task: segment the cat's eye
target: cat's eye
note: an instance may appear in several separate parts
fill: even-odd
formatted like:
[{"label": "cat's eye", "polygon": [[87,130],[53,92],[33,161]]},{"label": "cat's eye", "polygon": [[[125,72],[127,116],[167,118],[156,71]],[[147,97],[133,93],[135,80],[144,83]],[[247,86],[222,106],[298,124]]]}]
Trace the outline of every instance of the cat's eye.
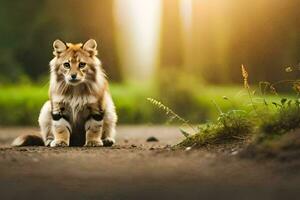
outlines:
[{"label": "cat's eye", "polygon": [[86,63],[82,62],[79,63],[79,68],[81,69],[85,67],[86,65]]},{"label": "cat's eye", "polygon": [[66,62],[64,63],[63,64],[64,68],[69,69],[70,69],[70,63]]}]

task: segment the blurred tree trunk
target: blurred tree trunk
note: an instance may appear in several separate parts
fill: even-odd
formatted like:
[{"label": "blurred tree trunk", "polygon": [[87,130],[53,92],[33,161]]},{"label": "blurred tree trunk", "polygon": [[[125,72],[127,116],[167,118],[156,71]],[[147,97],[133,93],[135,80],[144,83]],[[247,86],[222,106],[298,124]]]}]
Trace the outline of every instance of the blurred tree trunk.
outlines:
[{"label": "blurred tree trunk", "polygon": [[161,51],[160,66],[163,68],[182,68],[183,64],[183,45],[182,30],[182,26],[180,17],[180,0],[164,0],[163,3],[162,15],[161,34]]},{"label": "blurred tree trunk", "polygon": [[207,82],[216,83],[226,83],[230,82],[229,73],[229,45],[231,40],[230,33],[230,26],[231,24],[227,14],[229,14],[228,9],[230,7],[231,1],[222,1],[212,0],[210,1],[193,1],[193,26],[192,31],[193,35],[191,49],[192,56],[194,65],[196,68],[194,73],[204,78]]},{"label": "blurred tree trunk", "polygon": [[[101,2],[92,12],[95,12],[95,19],[100,21],[92,22],[95,29],[94,36],[95,38],[99,38],[99,54],[105,70],[106,70],[109,76],[112,80],[120,82],[123,80],[122,74],[121,73],[119,56],[117,55],[116,36],[116,32],[114,14],[113,10],[114,2],[113,0],[106,0]],[[91,5],[91,9],[93,9],[92,7]],[[99,2],[98,0],[95,1]]]}]

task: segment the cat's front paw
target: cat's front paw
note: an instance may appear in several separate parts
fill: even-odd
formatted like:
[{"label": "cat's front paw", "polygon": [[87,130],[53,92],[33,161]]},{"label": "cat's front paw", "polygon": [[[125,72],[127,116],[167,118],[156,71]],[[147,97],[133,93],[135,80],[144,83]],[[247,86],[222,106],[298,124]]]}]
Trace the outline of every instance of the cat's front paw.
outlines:
[{"label": "cat's front paw", "polygon": [[58,140],[53,140],[52,142],[51,140],[50,147],[68,147],[69,146],[67,142],[66,141]]},{"label": "cat's front paw", "polygon": [[98,141],[94,140],[90,140],[92,141],[86,141],[85,145],[83,146],[88,147],[102,147],[103,146],[103,142],[100,140]]},{"label": "cat's front paw", "polygon": [[113,145],[114,143],[115,145],[115,140],[113,138],[107,137],[108,138],[104,138],[103,141],[102,139],[104,146],[108,146],[109,147]]}]

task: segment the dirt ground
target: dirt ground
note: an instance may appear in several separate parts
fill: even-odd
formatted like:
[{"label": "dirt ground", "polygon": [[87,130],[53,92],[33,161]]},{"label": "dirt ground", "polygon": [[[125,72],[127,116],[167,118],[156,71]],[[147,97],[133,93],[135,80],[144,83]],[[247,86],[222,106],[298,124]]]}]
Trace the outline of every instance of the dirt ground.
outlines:
[{"label": "dirt ground", "polygon": [[[20,134],[37,132],[37,128],[0,128],[0,199],[89,199],[137,199],[141,200],[156,199],[235,199],[239,200],[248,199],[300,199],[300,167],[286,162],[241,159],[238,155],[239,148],[212,151],[204,150],[172,151],[167,147],[180,141],[183,137],[176,127],[130,126],[119,126],[118,131],[117,145],[109,148],[57,148],[35,147],[10,148],[10,142]],[[151,136],[157,137],[158,142],[145,142]]]}]

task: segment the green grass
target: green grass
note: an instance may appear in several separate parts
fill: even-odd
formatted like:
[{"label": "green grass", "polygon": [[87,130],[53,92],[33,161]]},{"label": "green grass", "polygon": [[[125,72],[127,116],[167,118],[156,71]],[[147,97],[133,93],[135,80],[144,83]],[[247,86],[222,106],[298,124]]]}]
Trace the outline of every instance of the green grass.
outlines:
[{"label": "green grass", "polygon": [[222,144],[248,139],[252,137],[251,143],[249,149],[253,155],[255,151],[264,152],[274,152],[279,149],[289,148],[288,144],[292,144],[294,149],[296,144],[300,144],[299,142],[295,143],[293,140],[296,138],[300,138],[300,136],[294,136],[295,134],[299,134],[300,124],[300,101],[297,99],[288,99],[284,98],[277,102],[272,102],[273,110],[266,106],[264,107],[255,107],[257,108],[256,112],[247,112],[244,110],[231,110],[227,112],[223,112],[220,107],[216,106],[220,112],[217,121],[211,122],[198,126],[198,129],[195,134],[189,134],[183,131],[183,134],[187,137],[175,147],[181,148],[190,147],[201,147],[209,145]]},{"label": "green grass", "polygon": [[[300,128],[299,107],[300,102],[295,100],[295,96],[289,95],[284,95],[285,97],[265,95],[261,95],[253,94],[239,87],[206,87],[205,91],[198,96],[198,103],[204,107],[202,108],[209,108],[210,117],[206,119],[217,119],[198,126],[192,133],[188,133],[183,130],[181,131],[186,137],[182,142],[175,146],[175,148],[197,147],[201,147],[209,145],[230,143],[236,141],[247,140],[255,135],[262,135],[266,138],[263,133],[268,133],[268,135],[273,136],[296,128]],[[154,104],[161,109],[167,106],[161,102]],[[188,124],[184,119],[184,125]],[[212,112],[213,109],[219,112]],[[208,103],[210,100],[211,106]],[[212,107],[214,104],[215,108]]]},{"label": "green grass", "polygon": [[271,142],[280,138],[284,135],[293,131],[300,128],[300,102],[298,98],[288,99],[285,98],[277,103],[273,102],[275,109],[271,111],[263,113],[263,120],[260,121],[260,123],[257,123],[258,128],[258,132],[255,136],[254,144],[258,144],[267,143]]},{"label": "green grass", "polygon": [[289,152],[300,149],[300,141],[299,143],[300,136],[299,132],[300,126],[300,101],[297,99],[284,99],[279,103],[274,105],[278,108],[273,113],[269,113],[269,116],[266,116],[265,119],[259,128],[258,134],[256,134],[252,143],[245,151],[245,155],[253,157],[266,157],[264,156],[273,157],[288,156],[288,157],[294,153],[289,154]]},{"label": "green grass", "polygon": [[[218,116],[218,112],[212,102],[213,99],[222,109],[225,112],[232,109],[242,109],[250,111],[249,102],[246,94],[242,87],[232,86],[206,86],[204,87],[195,87],[194,93],[191,97],[195,98],[189,104],[182,106],[182,102],[176,106],[171,108],[176,112],[180,114],[183,113],[183,117],[192,123],[205,122],[209,119],[213,119]],[[43,86],[35,85],[13,85],[11,86],[0,86],[0,125],[37,125],[37,120],[40,109],[43,104],[48,98],[48,85]],[[147,97],[152,97],[161,100],[159,94],[151,84],[137,84],[131,83],[129,84],[112,84],[110,88],[114,100],[116,105],[119,118],[119,123],[134,124],[149,123],[164,123],[168,120],[166,116],[147,101]],[[163,103],[168,105],[169,101],[176,102],[177,98],[170,100],[166,99]],[[278,97],[271,96],[267,98],[271,101],[278,99]],[[223,96],[228,97],[228,100],[224,100]],[[185,100],[184,96],[181,101]],[[184,112],[189,109],[188,113]]]},{"label": "green grass", "polygon": [[36,125],[39,112],[40,108],[47,99],[47,89],[41,87],[28,85],[26,86],[9,86],[0,88],[0,125]]},{"label": "green grass", "polygon": [[198,126],[198,133],[185,137],[187,138],[176,146],[180,148],[187,147],[201,147],[209,145],[223,144],[241,140],[247,139],[250,134],[254,133],[254,125],[251,119],[246,113],[238,111],[231,111],[226,113],[222,113],[220,117],[218,118],[217,122],[213,122]]},{"label": "green grass", "polygon": [[298,99],[296,100],[289,100],[290,104],[288,105],[283,105],[279,104],[280,106],[275,114],[270,115],[265,122],[261,125],[261,130],[263,137],[273,137],[279,135],[279,136],[284,134],[295,129],[296,129],[300,128],[300,109],[299,105],[300,103]]}]

